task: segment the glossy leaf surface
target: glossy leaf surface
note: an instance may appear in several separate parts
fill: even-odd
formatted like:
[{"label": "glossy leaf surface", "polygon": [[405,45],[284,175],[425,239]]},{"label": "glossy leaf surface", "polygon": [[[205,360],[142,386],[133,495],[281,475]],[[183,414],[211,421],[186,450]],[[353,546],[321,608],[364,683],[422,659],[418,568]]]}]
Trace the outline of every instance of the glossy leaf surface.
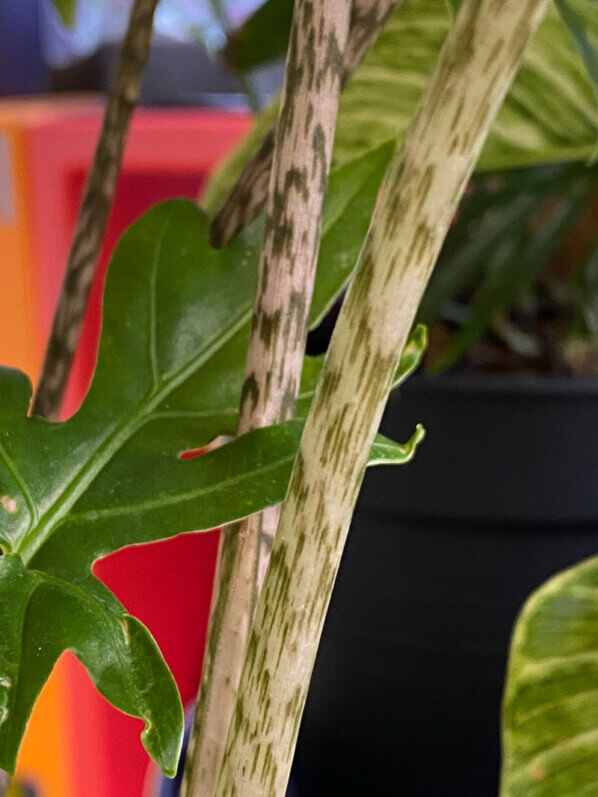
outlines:
[{"label": "glossy leaf surface", "polygon": [[556,576],[543,585],[528,599],[517,622],[513,636],[503,712],[503,761],[501,797],[571,797],[594,794],[598,791],[598,558],[593,558]]},{"label": "glossy leaf surface", "polygon": [[[207,446],[214,438],[235,433],[257,271],[261,226],[258,221],[224,251],[209,248],[207,217],[191,202],[176,199],[153,208],[129,229],[118,245],[110,265],[104,296],[103,325],[96,372],[81,409],[67,422],[55,423],[27,415],[32,390],[27,378],[18,371],[0,368],[0,544],[5,555],[0,560],[0,767],[12,771],[21,738],[34,702],[60,653],[71,648],[87,668],[99,691],[118,708],[147,721],[142,742],[167,774],[175,773],[183,730],[183,716],[176,686],[150,634],[90,572],[96,560],[122,547],[225,524],[282,501],[304,421],[255,431],[194,459],[179,459],[182,452]],[[315,325],[346,283],[362,243],[391,148],[386,146],[338,170],[331,179],[319,269],[310,318]],[[401,462],[410,459],[422,434],[420,430],[406,447],[379,438],[372,452],[372,462]],[[298,411],[306,413],[320,370],[321,359],[307,359]],[[418,361],[426,335],[417,329],[399,370],[398,379]]]}]

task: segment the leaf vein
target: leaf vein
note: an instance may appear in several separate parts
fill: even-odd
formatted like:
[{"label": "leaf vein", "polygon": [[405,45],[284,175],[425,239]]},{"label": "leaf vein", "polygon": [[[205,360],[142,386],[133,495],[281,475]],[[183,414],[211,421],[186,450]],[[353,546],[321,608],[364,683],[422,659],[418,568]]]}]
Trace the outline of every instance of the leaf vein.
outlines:
[{"label": "leaf vein", "polygon": [[23,478],[16,464],[12,458],[8,453],[4,445],[0,441],[0,457],[4,462],[9,473],[24,497],[28,508],[30,517],[27,531],[38,522],[38,513],[37,506],[33,498],[26,482]]}]

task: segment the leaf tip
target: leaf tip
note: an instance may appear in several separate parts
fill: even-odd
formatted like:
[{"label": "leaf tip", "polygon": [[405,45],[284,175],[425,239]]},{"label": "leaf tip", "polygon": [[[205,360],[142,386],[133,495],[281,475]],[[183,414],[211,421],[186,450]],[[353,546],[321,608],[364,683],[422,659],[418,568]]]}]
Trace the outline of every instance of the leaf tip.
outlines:
[{"label": "leaf tip", "polygon": [[426,325],[419,323],[412,331],[408,338],[400,358],[399,365],[395,377],[393,387],[396,387],[404,382],[420,365],[428,343],[428,330]]}]

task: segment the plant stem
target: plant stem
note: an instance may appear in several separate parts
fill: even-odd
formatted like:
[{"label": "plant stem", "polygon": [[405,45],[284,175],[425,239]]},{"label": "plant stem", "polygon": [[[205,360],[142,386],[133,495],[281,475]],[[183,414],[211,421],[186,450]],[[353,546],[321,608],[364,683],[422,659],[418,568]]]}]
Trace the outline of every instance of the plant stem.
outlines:
[{"label": "plant stem", "polygon": [[122,47],[116,73],[108,97],[101,130],[78,218],[42,369],[32,405],[32,413],[54,420],[58,416],[79,337],[93,279],[106,228],[119,174],[130,120],[138,99],[151,40],[154,13],[158,0],[135,0],[131,10],[128,27]]},{"label": "plant stem", "polygon": [[[350,0],[330,3],[325,0],[296,0],[281,109],[277,127],[269,189],[265,231],[240,410],[238,434],[286,420],[294,415],[305,349],[307,325],[320,241],[322,208],[328,180],[350,17]],[[216,786],[259,588],[278,519],[277,507],[226,528],[222,535],[217,584],[193,737],[182,791],[183,795],[213,795]]]},{"label": "plant stem", "polygon": [[292,474],[251,635],[217,791],[219,797],[232,795],[280,797],[284,795],[319,638],[370,448],[382,414],[397,363],[425,287],[458,204],[497,111],[511,83],[525,45],[546,10],[548,0],[463,0],[460,12],[449,33],[400,152],[394,159],[355,275],[339,317],[308,418]]},{"label": "plant stem", "polygon": [[[261,212],[266,201],[275,140],[275,130],[271,129],[265,137],[259,149],[246,166],[223,206],[213,220],[210,231],[211,242],[214,247],[225,247],[235,236]],[[384,24],[400,0],[353,0],[349,36],[344,54],[342,85],[347,82],[377,38]]]}]

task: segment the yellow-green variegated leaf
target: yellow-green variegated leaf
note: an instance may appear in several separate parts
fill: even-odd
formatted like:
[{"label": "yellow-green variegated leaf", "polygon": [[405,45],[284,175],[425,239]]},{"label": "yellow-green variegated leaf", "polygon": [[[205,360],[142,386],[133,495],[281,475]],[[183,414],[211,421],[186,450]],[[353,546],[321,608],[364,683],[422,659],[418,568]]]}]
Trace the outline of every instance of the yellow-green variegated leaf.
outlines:
[{"label": "yellow-green variegated leaf", "polygon": [[[598,144],[598,109],[587,69],[555,7],[551,6],[537,34],[529,46],[519,73],[499,115],[480,159],[479,169],[492,169],[524,165],[550,160],[589,158]],[[441,0],[406,0],[391,19],[375,47],[351,82],[341,100],[339,130],[337,134],[337,158],[343,159],[373,140],[386,140],[406,129],[450,24],[446,3]],[[570,4],[585,22],[589,37],[598,42],[598,4],[593,0],[572,0]]]},{"label": "yellow-green variegated leaf", "polygon": [[[598,107],[587,67],[555,6],[551,5],[545,18],[528,48],[518,75],[498,117],[478,164],[480,170],[489,170],[517,167],[546,162],[592,158],[598,150]],[[336,162],[347,160],[377,144],[404,135],[451,23],[451,12],[446,0],[404,0],[390,19],[374,47],[343,93],[340,104],[334,156]],[[242,167],[251,156],[275,117],[276,111],[271,106],[258,117],[255,129],[214,176],[203,197],[209,212],[218,207],[232,186]],[[598,47],[598,0],[568,0],[568,4],[584,25],[589,41]]]},{"label": "yellow-green variegated leaf", "polygon": [[593,558],[550,579],[528,599],[517,622],[513,636],[503,710],[503,763],[501,797],[580,797],[598,794],[598,558]]}]

